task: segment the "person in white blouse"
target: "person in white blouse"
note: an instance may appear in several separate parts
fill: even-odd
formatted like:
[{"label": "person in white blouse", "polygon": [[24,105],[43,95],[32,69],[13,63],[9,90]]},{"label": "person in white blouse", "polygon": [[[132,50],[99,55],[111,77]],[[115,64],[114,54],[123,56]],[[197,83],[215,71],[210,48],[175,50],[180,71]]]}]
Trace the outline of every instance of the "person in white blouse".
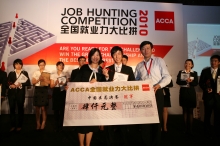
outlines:
[{"label": "person in white blouse", "polygon": [[51,74],[51,80],[50,87],[53,88],[52,101],[53,105],[52,106],[53,111],[54,109],[55,121],[55,127],[54,131],[57,132],[58,132],[62,131],[64,115],[65,102],[66,96],[66,90],[64,89],[66,85],[69,80],[70,77],[68,73],[63,71],[64,69],[64,63],[60,61],[56,63],[57,72]]},{"label": "person in white blouse", "polygon": [[[46,71],[45,68],[46,64],[45,60],[41,59],[38,62],[39,69],[36,71],[34,73],[32,77],[32,83],[35,87],[34,94],[33,105],[35,106],[36,114],[36,121],[37,127],[36,125],[36,130],[44,130],[46,122],[47,116],[47,111],[46,107],[47,107],[49,102],[48,97],[49,97],[48,92],[48,86],[41,86],[41,82],[44,82],[48,84],[49,86],[50,80],[49,78],[46,78],[41,75],[43,71],[48,73],[47,69]],[[41,124],[40,115],[40,110],[42,114],[42,122]]]}]

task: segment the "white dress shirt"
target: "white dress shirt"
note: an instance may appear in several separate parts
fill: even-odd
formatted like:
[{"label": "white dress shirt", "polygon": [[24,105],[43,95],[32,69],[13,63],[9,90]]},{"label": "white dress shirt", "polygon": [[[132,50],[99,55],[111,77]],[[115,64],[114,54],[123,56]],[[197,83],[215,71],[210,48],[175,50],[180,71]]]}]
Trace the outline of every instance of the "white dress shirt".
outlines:
[{"label": "white dress shirt", "polygon": [[[153,85],[159,84],[161,88],[165,87],[167,85],[171,82],[171,77],[167,69],[167,67],[163,59],[159,57],[150,56],[152,57],[150,58],[147,63],[145,60],[137,64],[135,71],[135,79],[137,80],[141,80],[152,79]],[[150,71],[150,72],[149,76],[146,68],[149,69]],[[152,59],[152,63],[151,68],[150,65],[150,63]],[[146,63],[146,67],[145,69],[145,65]]]},{"label": "white dress shirt", "polygon": [[114,64],[115,68],[116,73],[117,72],[121,72],[122,66],[122,62],[120,65]]}]

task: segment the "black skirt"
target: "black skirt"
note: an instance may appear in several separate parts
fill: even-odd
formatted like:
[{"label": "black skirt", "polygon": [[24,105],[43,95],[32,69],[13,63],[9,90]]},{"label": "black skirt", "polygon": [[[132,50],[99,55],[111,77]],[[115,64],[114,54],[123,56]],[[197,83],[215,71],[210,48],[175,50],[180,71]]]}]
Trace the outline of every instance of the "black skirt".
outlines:
[{"label": "black skirt", "polygon": [[163,88],[165,94],[164,97],[164,107],[171,107],[170,93],[170,92],[169,88]]},{"label": "black skirt", "polygon": [[48,87],[35,86],[34,94],[33,105],[36,106],[40,107],[43,106],[48,106],[49,102],[48,95]]},{"label": "black skirt", "polygon": [[76,130],[78,133],[85,134],[90,132],[94,132],[98,131],[98,126],[78,126],[76,129]]},{"label": "black skirt", "polygon": [[191,108],[195,108],[196,106],[196,93],[194,87],[188,87],[190,88],[186,87],[181,87],[180,89],[179,98],[179,102],[180,106],[185,107]]},{"label": "black skirt", "polygon": [[65,107],[66,96],[66,92],[65,90],[63,91],[60,90],[60,87],[54,87],[53,89],[52,100],[53,106],[52,104],[52,109],[55,110],[63,110]]}]

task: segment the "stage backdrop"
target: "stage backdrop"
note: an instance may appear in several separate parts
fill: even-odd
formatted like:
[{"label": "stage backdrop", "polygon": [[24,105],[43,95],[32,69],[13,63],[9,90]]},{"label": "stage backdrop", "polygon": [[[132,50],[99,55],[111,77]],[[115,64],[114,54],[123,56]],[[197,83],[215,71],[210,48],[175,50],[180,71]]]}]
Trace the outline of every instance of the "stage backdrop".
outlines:
[{"label": "stage backdrop", "polygon": [[[144,59],[139,50],[139,45],[142,41],[147,40],[152,41],[154,45],[153,54],[160,57],[164,58],[172,76],[176,79],[177,68],[183,64],[184,56],[182,56],[184,51],[183,46],[183,23],[182,4],[176,4],[142,2],[102,1],[94,1],[90,2],[82,0],[78,1],[66,0],[62,1],[58,0],[39,0],[35,1],[17,0],[0,1],[0,11],[1,15],[0,22],[1,46],[0,59],[7,72],[13,71],[13,61],[17,58],[23,59],[24,64],[24,68],[29,74],[30,79],[34,71],[38,69],[37,62],[40,59],[45,59],[47,64],[46,69],[52,72],[56,72],[56,61],[63,61],[65,64],[65,70],[70,73],[72,69],[77,68],[77,59],[80,55],[87,57],[90,49],[96,47],[100,49],[102,53],[103,59],[109,65],[113,64],[110,54],[111,48],[116,45],[121,46],[126,54],[129,58],[128,65],[135,69],[136,64]],[[28,98],[25,101],[25,113],[33,113],[31,95],[27,95]],[[7,100],[3,104],[3,113],[8,113],[8,109]],[[51,113],[51,104],[49,109]],[[27,93],[33,93],[28,91]],[[175,95],[177,99],[177,94]]]}]

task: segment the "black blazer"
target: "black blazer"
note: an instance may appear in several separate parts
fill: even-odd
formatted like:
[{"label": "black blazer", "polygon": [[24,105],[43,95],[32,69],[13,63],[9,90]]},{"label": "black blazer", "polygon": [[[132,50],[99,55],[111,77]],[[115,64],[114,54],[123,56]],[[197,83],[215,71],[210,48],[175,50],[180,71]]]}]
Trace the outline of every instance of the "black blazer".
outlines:
[{"label": "black blazer", "polygon": [[[73,81],[74,82],[89,82],[89,79],[93,71],[90,69],[88,64],[83,65],[80,69],[79,72]],[[106,81],[105,77],[102,73],[102,68],[100,67],[99,66],[98,71],[96,74],[98,83],[99,82],[103,82]],[[93,74],[92,78],[96,77],[94,75]]]},{"label": "black blazer", "polygon": [[78,68],[73,70],[72,69],[71,75],[70,82],[73,82],[79,72],[80,69]]},{"label": "black blazer", "polygon": [[21,88],[10,89],[9,86],[14,83],[17,79],[15,71],[11,71],[8,75],[7,82],[8,80],[8,88],[9,88],[8,92],[8,96],[16,96],[14,95],[21,97],[19,96],[24,97],[25,97],[25,86],[29,86],[31,85],[29,77],[27,72],[25,71],[20,72],[22,73],[29,79],[24,83],[22,83],[22,88],[20,89]]},{"label": "black blazer", "polygon": [[6,92],[7,80],[7,73],[5,72],[0,69],[0,84],[2,85],[1,96],[6,96]]},{"label": "black blazer", "polygon": [[[219,75],[220,77],[220,68],[218,68],[215,80],[212,77],[211,68],[209,67],[204,69],[203,69],[200,76],[199,85],[200,87],[203,91],[203,100],[209,100],[214,97],[215,93],[217,93],[217,79]],[[207,88],[212,88],[212,92],[210,93],[208,93]]]},{"label": "black blazer", "polygon": [[[196,71],[192,71],[194,72],[190,72],[190,76],[195,78],[194,79],[193,81],[189,83],[190,87],[190,88],[198,85],[198,76]],[[187,85],[187,82],[186,81],[182,81],[181,79],[181,75],[182,71],[183,70],[179,71],[179,74],[178,72],[176,83],[179,85]]]},{"label": "black blazer", "polygon": [[[119,73],[123,73],[129,75],[128,77],[128,81],[135,81],[135,79],[133,71],[131,67],[124,65],[122,65],[121,72]],[[114,76],[115,72],[115,65],[114,64],[106,68],[109,68],[109,72],[108,70],[109,76],[109,80],[107,81],[113,81]]]}]

